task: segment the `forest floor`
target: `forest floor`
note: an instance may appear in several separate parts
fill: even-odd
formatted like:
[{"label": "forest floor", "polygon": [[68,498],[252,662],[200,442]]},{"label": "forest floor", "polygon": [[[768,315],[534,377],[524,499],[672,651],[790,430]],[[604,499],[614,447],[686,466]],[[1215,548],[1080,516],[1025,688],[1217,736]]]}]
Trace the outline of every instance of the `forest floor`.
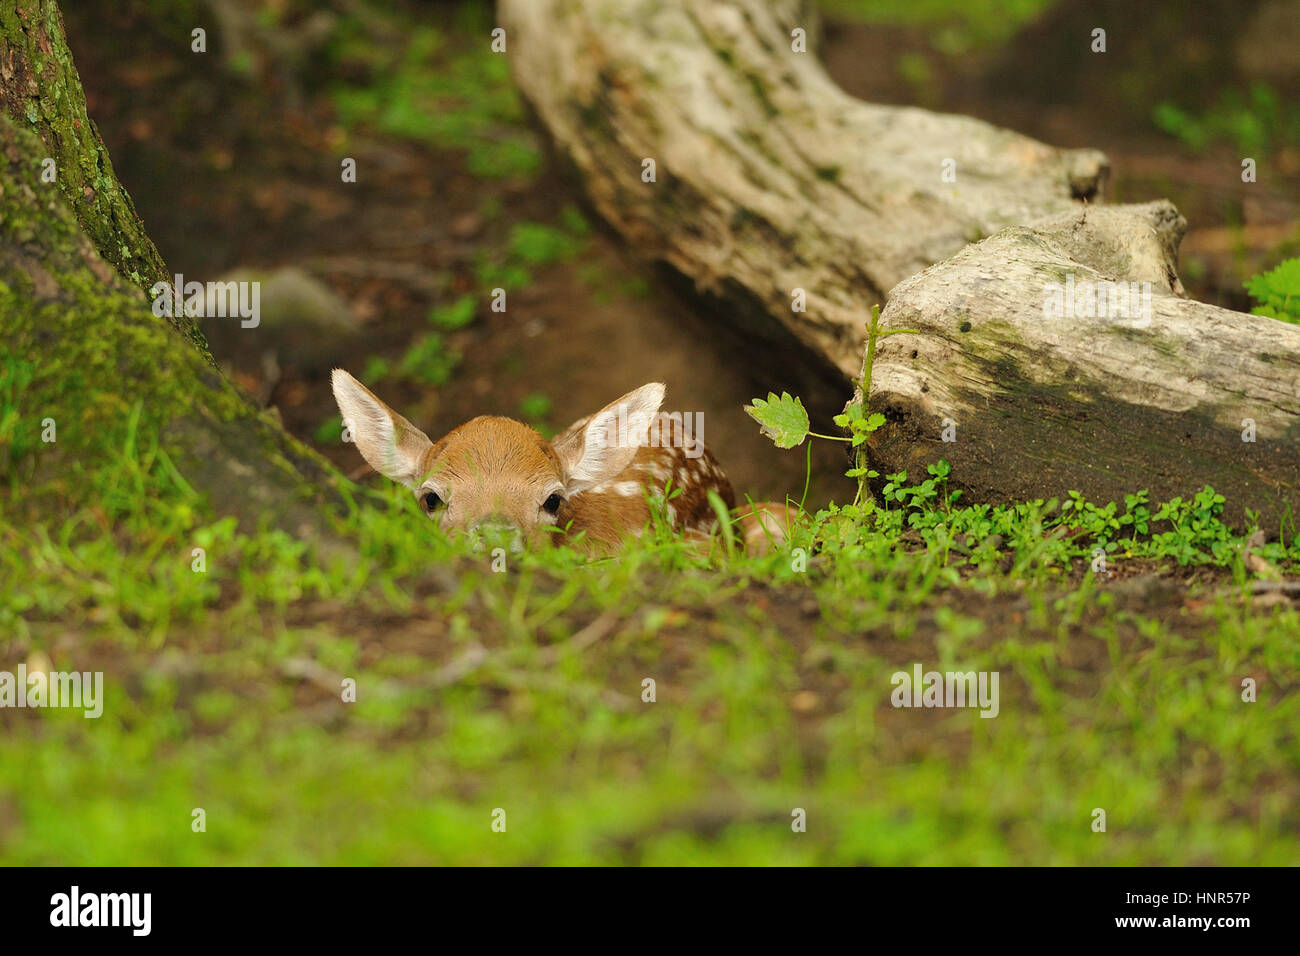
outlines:
[{"label": "forest floor", "polygon": [[[133,447],[108,454],[91,472],[155,505],[53,517],[29,540],[6,530],[3,573],[23,583],[0,608],[10,659],[85,665],[111,674],[105,718],[18,711],[0,745],[0,860],[18,863],[1278,863],[1300,859],[1300,610],[1278,576],[1300,570],[1292,529],[1263,545],[1222,524],[1212,492],[1169,503],[1061,500],[966,508],[939,467],[866,508],[821,508],[854,495],[840,451],[815,450],[809,506],[818,515],[796,533],[801,559],[693,553],[655,532],[617,558],[586,564],[564,549],[512,559],[507,574],[433,533],[407,494],[367,475],[353,447],[340,441],[327,370],[342,363],[433,435],[482,412],[511,414],[553,431],[646,380],[668,381],[672,407],[703,410],[713,446],[739,488],[757,497],[800,496],[806,478],[803,451],[777,452],[740,408],[752,397],[788,387],[825,423],[847,396],[785,357],[758,355],[592,222],[513,95],[504,61],[485,52],[490,19],[479,5],[409,3],[393,16],[346,20],[284,67],[281,39],[310,37],[305,18],[261,25],[209,71],[194,71],[187,47],[134,6],[107,43],[92,10],[64,11],[91,111],[150,232],[173,271],[208,280],[239,270],[299,269],[343,303],[353,327],[286,312],[284,337],[213,349],[239,383],[277,409],[287,427],[366,487],[342,528],[358,545],[345,556],[271,532],[251,533],[205,510]],[[1193,296],[1243,308],[1242,279],[1295,246],[1295,181],[1272,175],[1257,194],[1218,184],[1239,151],[1222,142],[1193,153],[1139,122],[1101,124],[1106,104],[1070,117],[1011,102],[971,102],[969,72],[991,62],[974,25],[960,54],[937,55],[928,24],[832,21],[823,53],[836,80],[858,96],[972,113],[1064,145],[1102,146],[1117,167],[1111,194],[1129,202],[1169,194],[1193,223],[1183,276]],[[893,707],[895,673],[921,670],[999,672],[1001,696],[992,720],[976,709]],[[511,296],[506,314],[487,309],[487,291],[501,285]],[[341,156],[357,158],[357,183],[340,182]],[[190,544],[212,556],[201,575],[191,572]],[[356,703],[339,700],[344,680],[356,680]],[[206,811],[206,833],[190,830],[195,808]]]}]

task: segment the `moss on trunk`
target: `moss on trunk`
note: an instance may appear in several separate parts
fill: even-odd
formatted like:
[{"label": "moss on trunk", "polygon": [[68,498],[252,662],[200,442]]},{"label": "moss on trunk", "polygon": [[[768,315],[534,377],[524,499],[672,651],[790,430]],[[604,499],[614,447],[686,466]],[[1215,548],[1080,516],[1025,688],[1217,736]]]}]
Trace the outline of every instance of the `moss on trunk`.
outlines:
[{"label": "moss on trunk", "polygon": [[[0,338],[5,344],[0,370],[0,465],[7,473],[8,490],[37,514],[98,490],[89,477],[132,447],[133,437],[158,443],[185,481],[207,497],[216,513],[234,515],[250,530],[266,520],[297,535],[325,530],[323,504],[338,501],[335,474],[325,461],[285,433],[271,415],[256,411],[187,339],[154,316],[146,294],[106,263],[68,210],[57,187],[40,179],[41,139],[0,114]],[[45,420],[54,420],[56,442],[42,441]]]},{"label": "moss on trunk", "polygon": [[[43,144],[26,158],[39,170],[46,159],[53,161],[54,185],[103,259],[113,265],[123,278],[147,293],[156,282],[170,278],[167,267],[140,220],[130,196],[116,178],[109,156],[97,129],[87,114],[84,92],[65,37],[61,15],[55,0],[15,0],[0,5],[0,105],[15,123],[35,133]],[[211,362],[205,341],[194,322],[183,315],[169,320]]]}]

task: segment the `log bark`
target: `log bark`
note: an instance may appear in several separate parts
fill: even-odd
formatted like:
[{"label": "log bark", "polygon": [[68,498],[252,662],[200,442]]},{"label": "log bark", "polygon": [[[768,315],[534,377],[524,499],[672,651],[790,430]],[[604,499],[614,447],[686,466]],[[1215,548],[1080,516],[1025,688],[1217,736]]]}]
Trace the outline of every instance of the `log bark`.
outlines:
[{"label": "log bark", "polygon": [[[873,461],[882,473],[907,469],[915,475],[936,459],[947,457],[960,484],[983,502],[1063,496],[1073,488],[1094,501],[1122,501],[1125,494],[1148,488],[1154,500],[1191,495],[1208,483],[1227,498],[1227,516],[1240,523],[1247,507],[1260,512],[1265,529],[1300,510],[1300,326],[1185,299],[1176,272],[1176,249],[1187,224],[1169,202],[1092,208],[1004,231],[897,285],[881,318],[885,328],[916,329],[919,334],[890,336],[879,343],[871,378],[871,406],[890,420],[873,445]],[[1126,314],[1112,314],[1108,290],[1129,283],[1121,292],[1151,290],[1149,313],[1140,298]],[[1104,288],[1105,302],[1088,296]]]},{"label": "log bark", "polygon": [[[863,325],[872,304],[904,278],[1001,228],[1072,209],[1101,195],[1107,170],[1104,155],[1092,150],[1060,150],[970,118],[865,103],[848,96],[829,79],[814,52],[818,26],[813,4],[798,0],[503,0],[499,7],[516,81],[563,156],[575,166],[593,206],[637,251],[686,275],[697,291],[719,300],[748,331],[769,337],[778,324],[848,377],[860,366]],[[807,312],[793,312],[795,289],[806,292]],[[646,160],[655,161],[655,182],[642,181]],[[797,29],[807,34],[807,52],[796,52]]]},{"label": "log bark", "polygon": [[[689,278],[697,292],[728,307],[718,312],[758,336],[783,328],[854,384],[862,371],[865,320],[887,290],[886,327],[918,329],[921,334],[886,339],[873,371],[871,408],[887,408],[889,424],[874,436],[873,464],[881,473],[920,468],[943,456],[953,462],[955,480],[978,500],[1049,498],[1075,489],[1105,502],[1145,488],[1156,498],[1192,494],[1207,483],[1228,496],[1231,518],[1255,508],[1270,523],[1300,505],[1300,328],[1185,300],[1177,277],[1177,249],[1185,224],[1169,203],[1114,209],[1084,203],[1101,198],[1107,163],[1095,150],[1062,151],[971,119],[862,103],[835,88],[812,53],[792,52],[792,30],[816,34],[810,7],[798,0],[501,0],[516,80],[563,156],[576,168],[592,205],[633,247]],[[1045,287],[1069,282],[1151,282],[1150,321],[1045,315]],[[791,310],[795,289],[807,292],[807,313]],[[655,159],[656,181],[641,179],[645,159]],[[945,420],[954,423],[956,442],[942,441]],[[942,179],[945,160],[953,160],[954,183]]]}]

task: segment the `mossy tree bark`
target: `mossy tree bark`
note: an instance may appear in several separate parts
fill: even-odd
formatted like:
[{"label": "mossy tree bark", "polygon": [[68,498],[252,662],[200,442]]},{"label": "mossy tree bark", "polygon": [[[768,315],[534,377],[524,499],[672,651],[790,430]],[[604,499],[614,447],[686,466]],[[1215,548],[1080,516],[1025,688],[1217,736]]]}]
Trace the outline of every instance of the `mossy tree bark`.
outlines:
[{"label": "mossy tree bark", "polygon": [[[147,288],[168,273],[116,178],[101,141],[85,114],[85,99],[63,37],[59,13],[52,0],[20,0],[0,6],[0,68],[5,80],[0,126],[0,448],[6,518],[46,516],[103,491],[103,470],[119,467],[125,456],[139,461],[160,451],[187,485],[205,496],[216,514],[235,516],[247,531],[268,523],[297,535],[319,536],[329,530],[329,507],[339,505],[338,476],[323,459],[285,433],[273,414],[257,411],[211,362],[201,337],[187,319],[173,325],[153,313]],[[41,177],[47,157],[55,160],[57,178]]]},{"label": "mossy tree bark", "polygon": [[[46,175],[52,175],[60,193],[100,255],[128,281],[147,292],[156,282],[171,280],[163,260],[140,219],[131,198],[115,176],[111,160],[94,123],[87,114],[85,96],[66,41],[61,14],[55,0],[10,0],[0,4],[0,107],[17,124],[38,134],[44,148],[31,157]],[[180,314],[169,320],[207,356],[207,346],[192,319]]]}]

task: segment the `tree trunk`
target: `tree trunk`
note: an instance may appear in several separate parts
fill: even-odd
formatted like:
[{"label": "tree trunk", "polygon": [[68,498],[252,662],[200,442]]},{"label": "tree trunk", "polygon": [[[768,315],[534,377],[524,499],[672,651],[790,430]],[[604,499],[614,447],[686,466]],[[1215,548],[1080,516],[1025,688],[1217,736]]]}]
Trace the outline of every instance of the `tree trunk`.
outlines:
[{"label": "tree trunk", "polygon": [[[282,431],[274,415],[258,411],[215,369],[191,320],[183,317],[170,324],[153,313],[147,289],[168,272],[140,223],[85,112],[84,96],[69,56],[54,0],[21,0],[0,10],[0,71],[6,79],[0,121],[0,342],[0,466],[12,485],[25,489],[27,506],[41,513],[79,496],[78,476],[126,457],[157,462],[152,441],[189,486],[205,496],[218,515],[235,515],[249,531],[265,520],[296,535],[324,533],[329,526],[322,505],[340,503],[334,471],[321,458]],[[46,157],[55,159],[56,179],[43,178]]]},{"label": "tree trunk", "polygon": [[[61,14],[54,0],[14,0],[0,6],[0,107],[20,126],[36,132],[45,148],[32,157],[46,177],[53,175],[59,192],[98,251],[126,279],[147,293],[154,283],[171,279],[165,264],[139,218],[129,195],[117,180],[107,150],[87,112],[84,92],[67,46]],[[207,346],[193,321],[179,314],[170,320],[207,356]]]}]

